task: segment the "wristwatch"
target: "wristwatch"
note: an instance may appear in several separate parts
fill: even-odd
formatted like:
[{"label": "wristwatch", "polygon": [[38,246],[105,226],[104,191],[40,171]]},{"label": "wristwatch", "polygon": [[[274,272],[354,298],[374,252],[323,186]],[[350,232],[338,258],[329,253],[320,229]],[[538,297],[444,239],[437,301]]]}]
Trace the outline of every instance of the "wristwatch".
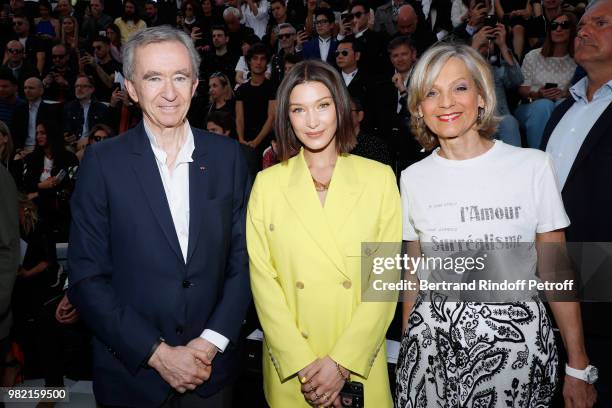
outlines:
[{"label": "wristwatch", "polygon": [[566,364],[565,369],[566,375],[568,375],[586,382],[589,384],[593,384],[597,381],[598,377],[598,369],[592,365],[588,365],[584,370],[580,370],[573,368]]}]

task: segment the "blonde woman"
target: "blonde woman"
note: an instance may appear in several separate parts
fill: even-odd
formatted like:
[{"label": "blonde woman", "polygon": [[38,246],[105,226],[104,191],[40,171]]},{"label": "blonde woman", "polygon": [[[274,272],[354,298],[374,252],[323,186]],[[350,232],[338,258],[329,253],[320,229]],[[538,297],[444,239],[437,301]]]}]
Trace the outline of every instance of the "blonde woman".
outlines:
[{"label": "blonde woman", "polygon": [[[409,86],[409,107],[413,133],[424,148],[433,151],[430,156],[404,170],[401,176],[402,205],[404,210],[403,239],[408,242],[409,252],[433,258],[445,255],[449,247],[471,249],[484,252],[483,236],[491,243],[509,236],[526,243],[507,253],[489,251],[489,255],[520,255],[511,262],[487,262],[486,277],[504,277],[510,280],[518,274],[541,272],[545,266],[536,254],[546,243],[563,247],[565,227],[569,224],[555,179],[551,161],[547,154],[538,150],[517,148],[492,139],[498,120],[494,115],[496,104],[493,79],[488,64],[476,51],[465,45],[444,44],[429,49],[415,66]],[[546,309],[536,293],[524,291],[503,302],[493,303],[457,300],[437,291],[423,291],[403,304],[403,334],[397,368],[397,407],[452,407],[496,406],[529,407],[550,406],[557,382],[558,357],[554,335]],[[570,368],[584,370],[589,361],[584,348],[579,304],[575,302],[549,302],[564,342]],[[585,381],[566,375],[563,392],[567,406],[591,407],[595,400],[595,389]],[[474,208],[514,208],[513,216],[479,216],[468,213]],[[417,279],[430,279],[432,274],[419,268]]]}]

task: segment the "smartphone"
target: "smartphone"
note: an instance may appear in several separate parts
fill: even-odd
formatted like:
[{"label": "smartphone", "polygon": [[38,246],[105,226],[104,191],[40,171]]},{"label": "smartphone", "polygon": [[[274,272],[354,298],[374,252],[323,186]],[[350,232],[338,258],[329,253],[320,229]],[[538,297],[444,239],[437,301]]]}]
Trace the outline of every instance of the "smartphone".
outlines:
[{"label": "smartphone", "polygon": [[349,23],[351,18],[351,14],[349,13],[342,13],[341,16],[341,20],[343,24]]},{"label": "smartphone", "polygon": [[358,408],[364,408],[364,393],[363,384],[359,382],[347,381],[340,392],[341,403],[343,407]]},{"label": "smartphone", "polygon": [[63,169],[59,171],[55,177],[58,182],[61,182],[65,178],[67,174],[65,170]]},{"label": "smartphone", "polygon": [[544,86],[545,89],[550,89],[559,87],[557,83],[546,83]]},{"label": "smartphone", "polygon": [[485,18],[485,25],[490,27],[495,28],[498,22],[498,19],[496,15],[492,14],[491,15],[487,15]]},{"label": "smartphone", "polygon": [[305,25],[303,24],[298,24],[296,27],[296,32],[299,33],[302,31],[305,31]]},{"label": "smartphone", "polygon": [[111,94],[115,92],[118,88],[120,91],[121,87],[121,84],[117,82],[112,83]]}]

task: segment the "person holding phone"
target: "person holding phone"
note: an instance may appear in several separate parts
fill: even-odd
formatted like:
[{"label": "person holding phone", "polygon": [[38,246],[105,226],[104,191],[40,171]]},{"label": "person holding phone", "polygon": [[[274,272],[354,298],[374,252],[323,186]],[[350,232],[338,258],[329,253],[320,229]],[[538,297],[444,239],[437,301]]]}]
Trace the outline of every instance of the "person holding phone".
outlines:
[{"label": "person holding phone", "polygon": [[523,99],[515,111],[515,116],[525,131],[527,137],[528,147],[539,148],[541,143],[544,128],[553,110],[562,100],[568,96],[568,91],[576,66],[573,56],[574,44],[574,39],[576,35],[576,18],[572,13],[564,12],[552,21],[543,46],[526,54],[522,67],[524,81],[517,91]]},{"label": "person holding phone", "polygon": [[[251,193],[247,215],[247,248],[249,253],[251,284],[256,308],[264,333],[263,356],[264,391],[268,404],[272,407],[340,406],[340,392],[349,378],[362,386],[366,407],[392,407],[387,370],[385,335],[396,308],[395,302],[362,301],[362,279],[370,279],[371,275],[362,275],[361,263],[371,261],[369,249],[362,258],[362,243],[399,243],[401,232],[400,202],[395,177],[391,168],[374,161],[348,154],[356,142],[349,95],[338,72],[328,64],[316,59],[300,62],[290,70],[279,88],[275,132],[280,163],[258,173]],[[377,256],[383,254],[382,246],[376,246]]]}]

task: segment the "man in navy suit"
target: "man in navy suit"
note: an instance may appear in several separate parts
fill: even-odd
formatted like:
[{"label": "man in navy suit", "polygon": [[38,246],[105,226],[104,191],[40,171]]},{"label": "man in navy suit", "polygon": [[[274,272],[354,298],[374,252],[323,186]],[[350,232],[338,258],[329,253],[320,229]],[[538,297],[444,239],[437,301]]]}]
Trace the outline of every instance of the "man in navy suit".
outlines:
[{"label": "man in navy suit", "polygon": [[245,238],[245,217],[250,183],[245,162],[235,141],[190,127],[185,118],[198,82],[199,57],[189,36],[168,26],[159,26],[140,31],[132,36],[124,46],[124,73],[128,93],[143,109],[143,122],[119,137],[89,147],[79,171],[79,179],[72,201],[73,219],[69,252],[70,300],[94,333],[94,393],[101,406],[231,407],[231,384],[237,373],[239,332],[251,299]]},{"label": "man in navy suit", "polygon": [[332,31],[335,18],[333,11],[328,8],[317,8],[314,12],[317,36],[303,44],[303,49],[302,54],[304,59],[320,59],[334,66],[335,66],[335,51],[337,47],[337,40],[332,37]]}]

